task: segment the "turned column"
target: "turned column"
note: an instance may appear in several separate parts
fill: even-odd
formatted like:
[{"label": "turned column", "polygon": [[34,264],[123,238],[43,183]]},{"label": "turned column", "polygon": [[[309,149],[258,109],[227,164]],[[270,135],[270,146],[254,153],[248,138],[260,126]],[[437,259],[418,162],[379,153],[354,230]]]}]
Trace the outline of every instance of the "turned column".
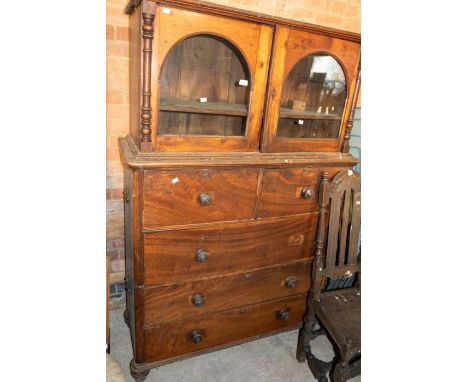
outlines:
[{"label": "turned column", "polygon": [[143,47],[142,51],[143,55],[142,84],[142,100],[140,116],[141,118],[140,126],[141,140],[141,152],[152,152],[151,131],[151,127],[152,111],[150,102],[151,100],[151,83],[152,47],[154,32],[154,22],[156,10],[156,4],[151,1],[144,0],[142,6],[142,17],[143,21],[142,30]]},{"label": "turned column", "polygon": [[361,80],[361,62],[359,62],[358,70],[355,89],[352,101],[351,107],[348,119],[345,126],[345,134],[342,146],[342,153],[349,153],[349,141],[351,136],[351,132],[353,127],[355,114],[357,103],[358,98],[360,90]]}]

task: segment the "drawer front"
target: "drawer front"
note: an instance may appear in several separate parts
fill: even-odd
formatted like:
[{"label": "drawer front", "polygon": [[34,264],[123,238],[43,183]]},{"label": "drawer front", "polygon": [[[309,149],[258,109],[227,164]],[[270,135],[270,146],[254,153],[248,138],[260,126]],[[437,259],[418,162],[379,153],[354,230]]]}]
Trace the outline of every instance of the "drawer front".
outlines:
[{"label": "drawer front", "polygon": [[214,312],[243,306],[307,292],[310,286],[311,261],[307,260],[283,266],[271,267],[251,272],[172,285],[156,287],[144,287],[145,324],[159,324],[183,319],[187,317],[195,317]]},{"label": "drawer front", "polygon": [[294,168],[290,169],[266,169],[263,176],[263,181],[260,199],[259,217],[263,218],[307,213],[318,212],[318,196],[321,171],[328,171],[331,180],[341,168],[325,168],[321,169],[313,168]]},{"label": "drawer front", "polygon": [[204,170],[191,169],[178,171],[145,171],[143,189],[143,228],[151,228],[163,226],[180,225],[209,222],[240,220],[253,218],[255,209],[258,178],[259,170],[250,169],[232,170]]},{"label": "drawer front", "polygon": [[245,223],[227,224],[220,227],[215,227],[153,233],[144,234],[144,281],[145,285],[169,284],[229,273],[239,272],[312,257],[315,242],[317,214],[270,221],[254,221]]},{"label": "drawer front", "polygon": [[196,353],[215,346],[232,344],[241,340],[279,330],[296,327],[302,322],[302,318],[306,308],[306,294],[297,296],[211,314],[198,318],[192,318],[188,320],[165,324],[144,330],[145,356],[144,362],[160,361],[183,355]]}]

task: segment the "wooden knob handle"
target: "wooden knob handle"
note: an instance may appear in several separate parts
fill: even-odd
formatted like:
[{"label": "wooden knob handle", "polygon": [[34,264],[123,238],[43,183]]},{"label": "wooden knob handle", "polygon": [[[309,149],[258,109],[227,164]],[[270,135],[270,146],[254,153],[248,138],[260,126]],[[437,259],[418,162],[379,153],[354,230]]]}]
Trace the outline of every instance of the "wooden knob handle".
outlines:
[{"label": "wooden knob handle", "polygon": [[286,288],[296,288],[297,286],[297,279],[294,277],[289,277],[285,280],[285,284],[284,284]]},{"label": "wooden knob handle", "polygon": [[203,263],[207,262],[208,258],[208,252],[204,249],[197,249],[195,253],[195,257],[197,262],[202,263]]},{"label": "wooden knob handle", "polygon": [[212,196],[208,193],[201,193],[198,198],[199,202],[201,206],[208,206],[212,204],[213,200]]},{"label": "wooden knob handle", "polygon": [[313,190],[307,187],[304,187],[301,192],[301,194],[302,198],[307,199],[311,199],[313,198],[315,193],[314,192]]},{"label": "wooden knob handle", "polygon": [[190,336],[193,343],[198,344],[202,342],[203,338],[203,337],[200,331],[199,330],[195,330],[191,332]]},{"label": "wooden knob handle", "polygon": [[201,307],[204,306],[205,302],[204,294],[198,293],[194,295],[193,294],[192,301],[193,305],[197,307]]},{"label": "wooden knob handle", "polygon": [[282,310],[277,313],[277,318],[280,320],[289,320],[289,311],[287,310]]}]

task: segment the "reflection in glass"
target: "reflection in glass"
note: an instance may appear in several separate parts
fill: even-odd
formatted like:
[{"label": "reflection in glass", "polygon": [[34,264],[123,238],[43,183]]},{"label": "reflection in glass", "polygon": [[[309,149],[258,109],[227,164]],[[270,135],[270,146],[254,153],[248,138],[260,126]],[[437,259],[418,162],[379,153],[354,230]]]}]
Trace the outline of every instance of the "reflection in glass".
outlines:
[{"label": "reflection in glass", "polygon": [[177,44],[170,52],[164,63],[161,73],[160,82],[160,101],[158,129],[158,135],[202,135],[241,136],[245,135],[246,124],[251,86],[250,76],[246,62],[237,48],[227,41],[218,37],[209,35],[196,35],[188,38]]},{"label": "reflection in glass", "polygon": [[346,81],[344,73],[340,65],[333,57],[322,54],[313,54],[304,58],[295,65],[289,74],[283,86],[283,92],[281,100],[280,115],[277,132],[278,138],[330,138],[335,139],[339,138],[340,127],[346,99]]}]

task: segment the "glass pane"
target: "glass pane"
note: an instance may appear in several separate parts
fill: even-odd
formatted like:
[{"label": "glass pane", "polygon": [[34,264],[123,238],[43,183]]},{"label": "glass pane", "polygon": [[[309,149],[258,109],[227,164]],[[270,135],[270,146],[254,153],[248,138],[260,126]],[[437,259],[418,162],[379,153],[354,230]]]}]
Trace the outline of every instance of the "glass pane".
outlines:
[{"label": "glass pane", "polygon": [[340,127],[346,99],[346,82],[344,73],[340,65],[333,57],[322,54],[313,54],[304,58],[295,65],[289,74],[283,86],[278,127],[277,132],[277,138],[325,138],[338,139],[340,131]]},{"label": "glass pane", "polygon": [[251,86],[249,73],[247,65],[240,52],[229,42],[215,36],[207,35],[197,35],[186,39],[179,43],[172,49],[164,63],[161,73],[160,82],[160,106],[158,135],[204,135],[241,136],[245,135],[246,124]]}]

